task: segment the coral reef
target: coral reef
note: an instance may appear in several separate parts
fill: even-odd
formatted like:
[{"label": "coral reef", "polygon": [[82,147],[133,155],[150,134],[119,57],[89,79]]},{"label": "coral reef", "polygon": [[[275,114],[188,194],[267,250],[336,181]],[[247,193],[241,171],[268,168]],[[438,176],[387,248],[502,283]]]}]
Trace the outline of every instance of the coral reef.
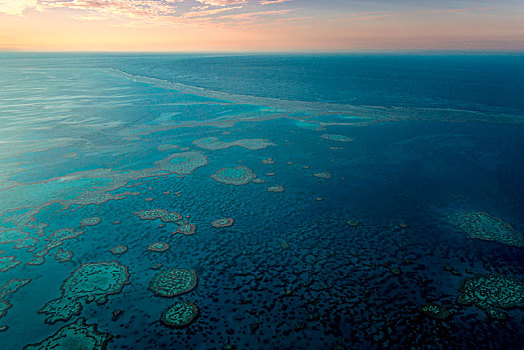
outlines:
[{"label": "coral reef", "polygon": [[311,130],[323,130],[325,129],[321,124],[317,122],[313,122],[301,120],[296,120],[295,123],[296,126],[302,129]]},{"label": "coral reef", "polygon": [[32,265],[34,266],[41,265],[45,262],[45,258],[42,256],[36,256],[30,261],[25,264],[28,265]]},{"label": "coral reef", "polygon": [[218,219],[212,222],[211,225],[216,228],[220,228],[232,226],[234,222],[234,219],[230,218],[220,218],[222,219]]},{"label": "coral reef", "polygon": [[0,318],[6,315],[7,314],[7,310],[13,306],[6,300],[0,300]]},{"label": "coral reef", "polygon": [[207,164],[208,164],[208,160],[206,156],[205,156],[199,152],[193,152],[188,152],[176,153],[171,155],[165,159],[155,163],[161,171],[166,171],[170,173],[175,173],[181,175],[187,175],[192,174],[194,170]]},{"label": "coral reef", "polygon": [[266,148],[269,146],[274,144],[262,139],[244,139],[231,142],[227,142],[221,141],[215,137],[208,137],[193,141],[193,144],[198,147],[203,148],[209,150],[214,150],[225,149],[230,147],[237,146],[245,148],[251,150],[257,150]]},{"label": "coral reef", "polygon": [[13,230],[0,231],[0,244],[5,244],[17,242],[27,238],[29,234],[18,229],[11,229]]},{"label": "coral reef", "polygon": [[482,309],[492,318],[502,320],[506,319],[507,315],[501,309],[509,309],[517,307],[524,308],[524,284],[521,280],[503,275],[497,274],[487,274],[464,279],[460,292],[463,294],[459,297],[458,302],[466,305],[473,304]]},{"label": "coral reef", "polygon": [[14,293],[19,289],[31,281],[31,279],[11,279],[2,286],[0,290],[0,299],[4,299],[7,295]]},{"label": "coral reef", "polygon": [[161,320],[165,325],[172,327],[178,328],[187,326],[193,322],[197,317],[199,313],[198,308],[195,304],[188,302],[176,302],[169,307],[162,313]]},{"label": "coral reef", "polygon": [[197,276],[195,271],[184,269],[171,268],[163,271],[155,275],[151,281],[149,288],[157,295],[165,297],[171,297],[186,293],[195,288],[197,283]]},{"label": "coral reef", "polygon": [[326,172],[321,172],[319,173],[314,173],[313,176],[320,178],[326,179],[330,179],[332,177],[330,173]]},{"label": "coral reef", "polygon": [[90,218],[83,219],[80,223],[81,226],[93,226],[98,224],[101,222],[101,218],[99,217],[88,217]]},{"label": "coral reef", "polygon": [[128,247],[125,245],[118,245],[110,249],[111,253],[115,255],[120,255],[124,253],[128,250]]},{"label": "coral reef", "polygon": [[84,231],[78,230],[76,230],[72,228],[64,228],[66,229],[61,229],[54,232],[45,240],[47,241],[54,242],[67,240],[75,238],[84,233]]},{"label": "coral reef", "polygon": [[106,302],[109,295],[120,293],[125,284],[129,284],[129,276],[127,267],[115,261],[110,262],[90,263],[82,265],[71,274],[63,283],[61,287],[62,294],[60,298],[49,301],[39,312],[47,315],[45,323],[54,323],[60,320],[67,321],[74,315],[78,315],[82,309],[81,300],[88,302],[94,301],[98,304],[102,304]]},{"label": "coral reef", "polygon": [[149,210],[142,210],[136,213],[141,219],[148,220],[154,220],[159,218],[164,222],[174,222],[178,221],[182,219],[182,215],[176,212],[170,212],[164,209],[151,209]]},{"label": "coral reef", "polygon": [[343,135],[327,134],[323,134],[320,136],[324,139],[332,141],[349,142],[354,141],[354,139],[350,138],[347,137]]},{"label": "coral reef", "polygon": [[285,190],[284,186],[271,186],[267,188],[267,191],[270,192],[284,192]]},{"label": "coral reef", "polygon": [[173,234],[180,233],[186,235],[191,235],[195,233],[196,229],[196,225],[188,223],[187,221],[180,221],[178,222],[179,226],[177,229]]},{"label": "coral reef", "polygon": [[0,257],[0,272],[4,272],[11,269],[15,267],[21,263],[20,261],[16,261],[16,257],[14,256],[6,256],[4,257]]},{"label": "coral reef", "polygon": [[500,219],[483,212],[462,212],[450,217],[452,223],[454,223],[459,229],[463,231],[471,238],[492,241],[496,241],[506,245],[520,247],[524,247],[524,235],[515,229],[509,224]]},{"label": "coral reef", "polygon": [[14,248],[17,249],[34,248],[39,241],[39,239],[31,237],[18,241]]},{"label": "coral reef", "polygon": [[55,253],[54,258],[60,262],[66,262],[71,260],[73,256],[73,252],[69,250],[64,251],[61,248]]},{"label": "coral reef", "polygon": [[418,309],[418,311],[432,318],[439,320],[446,320],[451,314],[447,309],[445,306],[433,303],[426,303],[428,304],[421,305]]},{"label": "coral reef", "polygon": [[223,168],[218,170],[215,174],[211,175],[212,178],[219,182],[231,185],[244,185],[248,183],[257,176],[248,168],[244,166],[238,166],[234,168]]},{"label": "coral reef", "polygon": [[149,251],[158,252],[163,252],[169,249],[170,248],[169,244],[168,244],[164,242],[157,242],[152,244],[147,248]]},{"label": "coral reef", "polygon": [[74,322],[64,326],[51,336],[38,343],[25,346],[23,350],[37,350],[66,349],[91,350],[105,350],[108,342],[113,338],[109,333],[98,332],[96,324],[87,324],[84,318],[79,318]]}]

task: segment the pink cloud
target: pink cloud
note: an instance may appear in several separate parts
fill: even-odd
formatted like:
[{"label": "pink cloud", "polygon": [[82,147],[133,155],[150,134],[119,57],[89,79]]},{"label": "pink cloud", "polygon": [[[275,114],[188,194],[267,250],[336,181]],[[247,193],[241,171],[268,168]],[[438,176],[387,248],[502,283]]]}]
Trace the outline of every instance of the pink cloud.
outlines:
[{"label": "pink cloud", "polygon": [[229,11],[244,8],[241,6],[234,6],[236,7],[232,7],[220,8],[203,10],[199,11],[195,11],[187,12],[182,15],[183,19],[184,18],[207,17],[210,16],[227,11]]},{"label": "pink cloud", "polygon": [[294,10],[278,10],[274,11],[270,11],[250,12],[231,15],[220,16],[219,18],[222,19],[233,19],[237,20],[244,19],[252,19],[256,17],[271,15],[272,15],[286,14]]},{"label": "pink cloud", "polygon": [[[147,0],[132,1],[120,0],[69,0],[63,1],[43,0],[39,0],[38,5],[39,9],[46,9],[65,8],[88,11],[88,12],[102,14],[108,16],[146,17],[168,16],[176,13],[176,0],[165,0],[161,1]],[[101,19],[100,16],[89,15],[83,18],[94,18]]]},{"label": "pink cloud", "polygon": [[227,6],[232,5],[245,4],[246,2],[246,0],[196,0],[199,2],[205,5],[218,6]]},{"label": "pink cloud", "polygon": [[295,0],[261,0],[260,3],[262,5],[276,4],[281,3],[293,1]]}]

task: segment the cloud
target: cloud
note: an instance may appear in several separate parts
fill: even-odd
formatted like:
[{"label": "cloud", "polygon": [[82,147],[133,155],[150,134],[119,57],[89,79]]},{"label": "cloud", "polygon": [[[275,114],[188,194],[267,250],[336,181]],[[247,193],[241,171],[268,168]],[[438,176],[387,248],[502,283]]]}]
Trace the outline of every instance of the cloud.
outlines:
[{"label": "cloud", "polygon": [[286,14],[294,10],[278,10],[276,11],[270,11],[250,12],[231,15],[220,16],[219,18],[222,19],[230,19],[239,20],[252,19],[256,17],[272,15]]},{"label": "cloud", "polygon": [[11,15],[16,15],[21,16],[27,8],[33,8],[37,5],[37,0],[0,0],[0,13],[3,13]]},{"label": "cloud", "polygon": [[234,5],[245,4],[246,2],[246,0],[196,0],[199,2],[205,5],[218,6],[225,6]]},{"label": "cloud", "polygon": [[100,14],[108,16],[146,17],[170,16],[176,14],[176,0],[141,0],[137,1],[131,0],[69,0],[62,1],[46,0],[39,0],[38,4],[40,8],[49,9],[64,8],[87,11],[92,14],[95,13],[99,15],[87,15],[83,18],[95,18],[100,19]]},{"label": "cloud", "polygon": [[211,16],[222,12],[234,10],[244,8],[241,6],[237,6],[233,7],[218,8],[212,9],[207,9],[199,11],[195,11],[187,12],[182,15],[183,18],[187,18],[206,17]]},{"label": "cloud", "polygon": [[281,3],[293,1],[295,0],[261,0],[260,3],[262,5],[276,4]]}]

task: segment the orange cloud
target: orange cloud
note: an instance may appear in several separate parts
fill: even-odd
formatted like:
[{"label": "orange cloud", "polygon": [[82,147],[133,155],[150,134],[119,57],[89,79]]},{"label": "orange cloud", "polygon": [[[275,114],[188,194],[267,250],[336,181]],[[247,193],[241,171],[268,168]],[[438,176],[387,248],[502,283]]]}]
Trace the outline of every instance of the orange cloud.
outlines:
[{"label": "orange cloud", "polygon": [[245,4],[246,2],[246,0],[196,0],[199,2],[206,5],[217,6],[225,6],[232,5]]},{"label": "orange cloud", "polygon": [[[191,18],[202,17],[206,17],[220,13],[227,11],[229,11],[244,8],[241,6],[236,6],[234,7],[230,7],[211,9],[196,11],[187,12],[182,15],[182,18]],[[203,8],[207,8],[209,7],[205,7]]]},{"label": "orange cloud", "polygon": [[83,10],[113,16],[144,17],[154,17],[159,16],[172,15],[176,13],[176,1],[170,0],[157,1],[153,0],[128,1],[124,0],[80,0],[64,1],[40,0],[37,5],[43,9],[66,8],[70,9]]},{"label": "orange cloud", "polygon": [[28,8],[32,8],[36,6],[37,2],[37,0],[18,0],[14,1],[0,1],[0,13],[3,13],[11,15],[22,15],[24,11]]},{"label": "orange cloud", "polygon": [[264,0],[260,1],[260,4],[263,5],[275,4],[287,2],[293,1],[295,0]]}]

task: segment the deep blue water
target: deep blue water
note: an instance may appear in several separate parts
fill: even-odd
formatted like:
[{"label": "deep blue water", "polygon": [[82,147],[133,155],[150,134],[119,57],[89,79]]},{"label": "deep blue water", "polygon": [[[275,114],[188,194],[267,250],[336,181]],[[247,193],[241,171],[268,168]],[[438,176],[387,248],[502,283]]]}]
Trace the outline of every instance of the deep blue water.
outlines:
[{"label": "deep blue water", "polygon": [[[221,349],[229,343],[238,349],[331,349],[338,345],[348,348],[523,349],[524,308],[507,309],[508,320],[491,320],[482,309],[457,303],[464,278],[496,272],[524,281],[524,248],[471,238],[448,219],[460,211],[486,212],[509,223],[516,230],[524,233],[524,123],[524,55],[236,55],[42,54],[0,53],[0,258],[12,256],[21,263],[0,273],[0,286],[14,278],[32,280],[5,298],[12,305],[0,319],[2,349],[19,349],[41,341],[80,317],[112,336],[107,349]],[[81,300],[82,310],[68,320],[48,324],[40,310],[47,302],[60,296],[60,285],[82,264],[115,261],[128,267],[130,282],[101,305]],[[195,269],[199,280],[195,289],[174,298],[157,297],[148,288],[158,262],[165,268]],[[191,301],[199,307],[199,316],[190,326],[174,330],[159,321],[162,311],[176,301]],[[50,248],[42,265],[27,265],[44,247],[53,232],[66,228],[82,229],[84,233],[58,247],[74,254],[71,261],[59,262],[53,256],[59,248]],[[179,224],[139,219],[135,212],[159,207],[182,214],[197,229],[193,235],[172,234]],[[154,167],[173,154],[193,151],[207,158],[208,163],[182,175]],[[247,167],[265,183],[224,184],[210,177],[220,169],[241,166]],[[271,142],[258,150],[240,146],[212,150],[197,146],[192,142],[210,136],[228,143],[243,140]],[[447,320],[435,320],[419,312],[416,308],[428,302],[444,305],[452,314]],[[6,237],[15,233],[36,239],[34,250],[18,249]],[[147,246],[158,241],[169,243],[171,248],[162,254],[148,251]],[[232,227],[217,229],[210,222],[227,217],[236,220]],[[81,228],[80,221],[93,215],[102,218],[98,225]],[[129,249],[116,257],[109,250],[120,243]],[[285,192],[267,191],[273,186],[284,186]],[[112,320],[113,310],[124,311],[118,319]],[[43,234],[37,234],[37,224],[46,224]],[[350,219],[360,222],[355,228],[346,223]],[[330,173],[330,178],[316,177],[317,173]],[[105,198],[89,197],[90,190]],[[329,134],[346,141],[329,140]]]}]

